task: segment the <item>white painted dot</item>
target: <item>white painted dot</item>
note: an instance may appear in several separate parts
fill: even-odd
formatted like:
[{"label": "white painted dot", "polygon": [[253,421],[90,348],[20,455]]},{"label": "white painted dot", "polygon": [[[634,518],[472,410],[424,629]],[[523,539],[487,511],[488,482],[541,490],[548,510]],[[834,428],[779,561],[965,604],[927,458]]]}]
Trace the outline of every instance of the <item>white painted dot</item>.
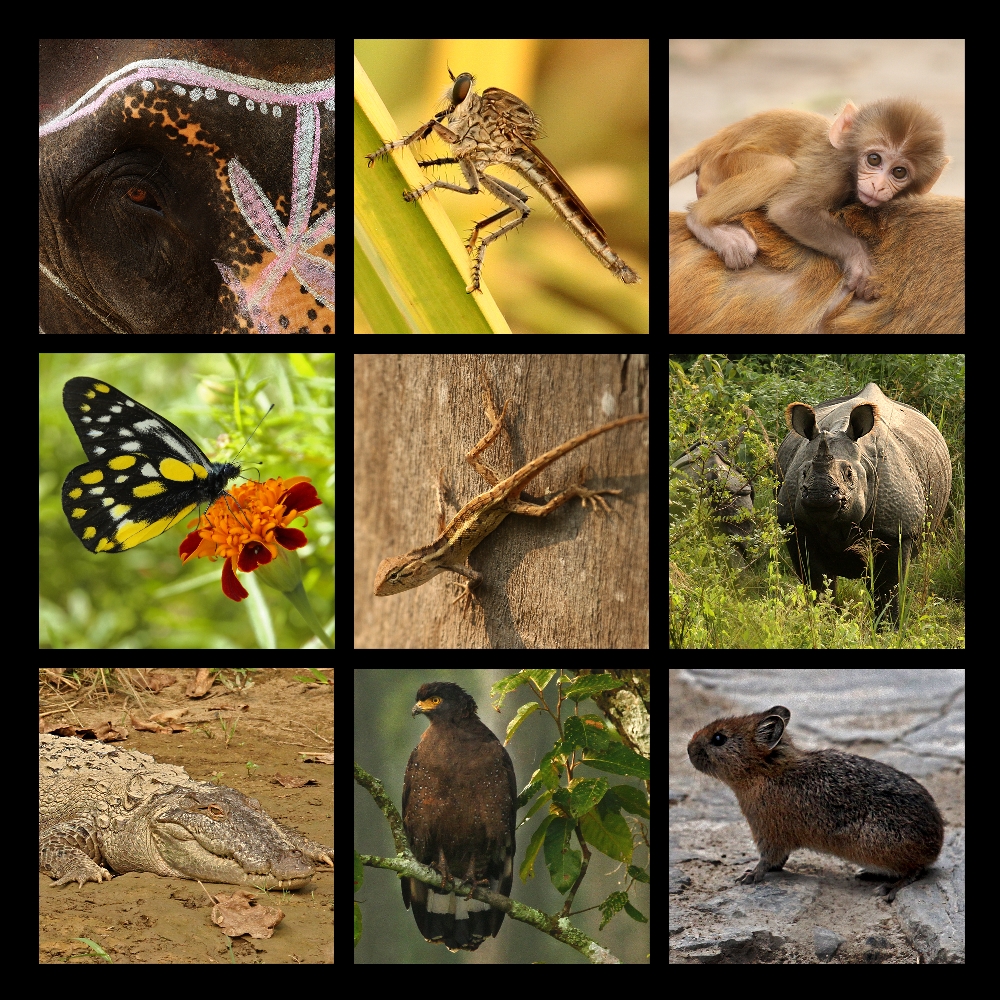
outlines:
[{"label": "white painted dot", "polygon": [[255,108],[255,103],[252,99],[247,99],[246,104],[246,109],[249,111],[253,111]]},{"label": "white painted dot", "polygon": [[201,88],[195,88],[191,90],[190,95],[192,101],[198,101],[202,95],[202,91]]},{"label": "white painted dot", "polygon": [[217,91],[213,88],[206,88],[205,92],[205,96],[207,100],[214,100],[217,96]]},{"label": "white painted dot", "polygon": [[282,117],[282,110],[280,106],[272,106],[272,113],[273,117],[278,118]]},{"label": "white painted dot", "polygon": [[180,96],[184,96],[186,93],[186,89],[179,85],[175,84],[172,88],[172,92]]},{"label": "white painted dot", "polygon": [[144,80],[141,85],[142,89],[147,92],[152,91],[155,86],[153,82],[148,80]]},{"label": "white painted dot", "polygon": [[227,99],[229,104],[233,106],[237,106],[239,102],[239,97],[235,94],[230,94]]}]

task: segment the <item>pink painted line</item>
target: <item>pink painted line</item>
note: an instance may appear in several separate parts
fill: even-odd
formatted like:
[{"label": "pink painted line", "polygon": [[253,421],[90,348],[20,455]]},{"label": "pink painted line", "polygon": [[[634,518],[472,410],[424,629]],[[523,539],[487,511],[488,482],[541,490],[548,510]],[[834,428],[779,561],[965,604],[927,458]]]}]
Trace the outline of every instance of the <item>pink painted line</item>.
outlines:
[{"label": "pink painted line", "polygon": [[135,62],[106,77],[69,108],[52,120],[39,128],[40,137],[59,131],[75,121],[90,114],[115,94],[138,82],[152,80],[185,85],[191,87],[213,88],[227,94],[232,93],[254,102],[282,106],[314,105],[335,99],[335,83],[334,79],[309,83],[282,84],[245,77],[187,61],[162,59]]}]

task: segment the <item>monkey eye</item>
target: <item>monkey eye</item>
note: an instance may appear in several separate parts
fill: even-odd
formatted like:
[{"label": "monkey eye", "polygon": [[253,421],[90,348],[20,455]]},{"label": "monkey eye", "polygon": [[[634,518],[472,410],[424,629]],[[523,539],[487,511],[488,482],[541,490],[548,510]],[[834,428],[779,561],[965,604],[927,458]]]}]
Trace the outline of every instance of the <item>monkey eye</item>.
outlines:
[{"label": "monkey eye", "polygon": [[897,167],[892,170],[893,175],[897,180],[901,180],[907,178],[907,172],[906,168],[901,167]]},{"label": "monkey eye", "polygon": [[880,155],[876,153],[871,153],[867,155],[866,159],[869,165],[873,167],[876,167],[880,165],[882,161],[882,159]]}]

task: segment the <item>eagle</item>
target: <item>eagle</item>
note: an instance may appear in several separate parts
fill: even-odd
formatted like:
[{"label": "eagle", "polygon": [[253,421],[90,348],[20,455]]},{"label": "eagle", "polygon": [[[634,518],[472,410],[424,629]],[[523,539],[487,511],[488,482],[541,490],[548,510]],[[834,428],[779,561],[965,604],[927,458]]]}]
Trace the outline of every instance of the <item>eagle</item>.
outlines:
[{"label": "eagle", "polygon": [[412,910],[418,929],[429,943],[444,943],[450,951],[476,950],[488,935],[497,936],[506,914],[470,897],[458,897],[444,887],[450,878],[470,881],[509,896],[513,878],[517,793],[515,772],[509,755],[492,731],[478,718],[476,701],[458,685],[446,681],[421,685],[410,715],[424,714],[430,723],[409,759],[405,774],[402,799],[404,829],[416,859],[442,874],[441,889],[404,876],[401,883],[404,905]]}]

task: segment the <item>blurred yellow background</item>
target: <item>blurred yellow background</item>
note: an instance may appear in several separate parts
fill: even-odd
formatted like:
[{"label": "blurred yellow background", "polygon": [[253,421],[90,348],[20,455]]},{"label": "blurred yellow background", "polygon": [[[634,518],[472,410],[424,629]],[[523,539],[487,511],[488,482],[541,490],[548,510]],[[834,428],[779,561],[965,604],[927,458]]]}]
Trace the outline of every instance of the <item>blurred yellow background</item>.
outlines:
[{"label": "blurred yellow background", "polygon": [[[520,175],[499,166],[489,172],[528,191],[531,214],[523,225],[488,248],[483,274],[514,333],[648,333],[648,91],[649,87],[648,40],[519,40],[515,39],[415,40],[355,40],[355,54],[394,118],[399,132],[384,139],[401,139],[442,109],[441,94],[452,85],[447,71],[473,73],[478,91],[495,85],[527,101],[542,121],[545,136],[536,142],[606,231],[611,248],[640,273],[642,284],[626,286],[598,262],[544,200]],[[489,193],[470,196],[440,190],[435,193],[464,240],[474,224],[503,208]],[[448,145],[434,137],[411,147],[419,160],[448,157]],[[427,178],[463,182],[459,165],[426,168]]]}]

